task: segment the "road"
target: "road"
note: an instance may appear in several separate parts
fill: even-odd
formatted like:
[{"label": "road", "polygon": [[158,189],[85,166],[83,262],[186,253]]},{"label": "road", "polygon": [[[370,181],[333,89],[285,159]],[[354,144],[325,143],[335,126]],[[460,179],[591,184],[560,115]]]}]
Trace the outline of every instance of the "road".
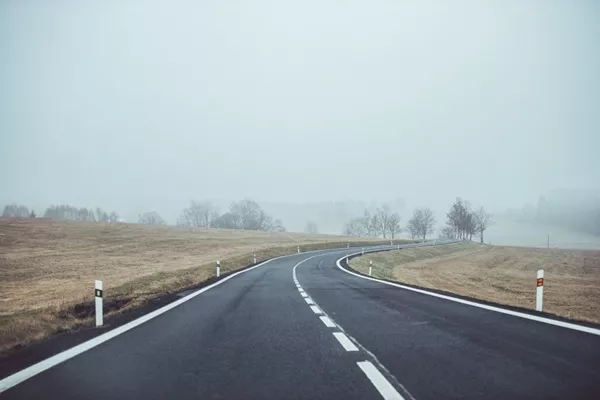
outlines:
[{"label": "road", "polygon": [[384,397],[411,399],[600,399],[600,336],[507,315],[400,289],[347,274],[334,265],[346,252],[338,250],[303,254],[277,259],[235,277],[151,320],[37,375],[0,394],[1,399],[35,399],[48,397],[66,399],[330,399],[380,399]]}]

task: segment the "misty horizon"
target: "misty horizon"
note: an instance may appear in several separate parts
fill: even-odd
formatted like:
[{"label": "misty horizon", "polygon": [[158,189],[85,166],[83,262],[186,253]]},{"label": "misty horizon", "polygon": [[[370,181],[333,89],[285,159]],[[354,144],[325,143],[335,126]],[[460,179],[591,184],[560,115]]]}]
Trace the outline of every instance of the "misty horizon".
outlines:
[{"label": "misty horizon", "polygon": [[[403,222],[415,207],[431,207],[440,223],[444,212],[458,196],[495,213],[533,203],[556,188],[600,192],[600,160],[595,156],[600,145],[600,79],[599,25],[600,5],[593,2],[522,3],[426,2],[415,3],[309,2],[298,4],[260,2],[227,4],[175,1],[166,6],[158,2],[99,3],[6,1],[0,5],[0,110],[0,204],[20,203],[41,212],[52,203],[114,210],[130,221],[144,211],[156,211],[172,223],[191,200],[214,199],[222,212],[231,201],[249,197],[263,204],[310,204],[357,201],[369,205],[404,199],[407,208]],[[286,224],[286,216],[274,214]]]}]

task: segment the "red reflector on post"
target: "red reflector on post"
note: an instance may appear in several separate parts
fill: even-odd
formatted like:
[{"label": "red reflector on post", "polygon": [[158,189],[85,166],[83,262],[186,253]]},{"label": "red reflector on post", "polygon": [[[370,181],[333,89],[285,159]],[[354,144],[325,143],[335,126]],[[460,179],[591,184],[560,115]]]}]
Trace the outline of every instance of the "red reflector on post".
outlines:
[{"label": "red reflector on post", "polygon": [[538,287],[543,286],[543,278],[537,278],[537,285]]}]

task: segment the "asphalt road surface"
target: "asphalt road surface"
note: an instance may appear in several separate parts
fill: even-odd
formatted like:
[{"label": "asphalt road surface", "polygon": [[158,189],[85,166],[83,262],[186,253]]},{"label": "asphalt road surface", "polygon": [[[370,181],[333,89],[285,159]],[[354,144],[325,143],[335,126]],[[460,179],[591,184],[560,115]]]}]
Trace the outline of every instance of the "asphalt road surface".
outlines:
[{"label": "asphalt road surface", "polygon": [[0,394],[1,400],[54,398],[67,399],[364,399],[398,398],[413,399],[600,399],[600,336],[503,314],[400,289],[347,274],[334,265],[346,252],[338,250],[296,255],[272,261],[234,277],[161,315],[31,378]]}]

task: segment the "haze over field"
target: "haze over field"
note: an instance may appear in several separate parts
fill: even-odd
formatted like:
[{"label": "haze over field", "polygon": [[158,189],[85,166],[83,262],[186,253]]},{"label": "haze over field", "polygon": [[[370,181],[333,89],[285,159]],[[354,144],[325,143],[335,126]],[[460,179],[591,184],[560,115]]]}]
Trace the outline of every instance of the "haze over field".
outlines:
[{"label": "haze over field", "polygon": [[[600,3],[593,1],[521,1],[457,2],[431,1],[233,2],[57,2],[8,0],[0,5],[0,204],[19,203],[34,208],[39,215],[51,203],[117,210],[126,220],[135,221],[138,214],[153,209],[172,224],[191,199],[215,199],[223,212],[231,200],[253,197],[290,230],[302,230],[308,218],[316,220],[321,232],[338,233],[346,221],[372,204],[391,203],[406,222],[415,207],[432,207],[440,224],[455,197],[463,197],[495,214],[537,201],[557,187],[583,194],[600,205],[600,132],[600,45]],[[507,229],[495,237],[514,237]]]}]

